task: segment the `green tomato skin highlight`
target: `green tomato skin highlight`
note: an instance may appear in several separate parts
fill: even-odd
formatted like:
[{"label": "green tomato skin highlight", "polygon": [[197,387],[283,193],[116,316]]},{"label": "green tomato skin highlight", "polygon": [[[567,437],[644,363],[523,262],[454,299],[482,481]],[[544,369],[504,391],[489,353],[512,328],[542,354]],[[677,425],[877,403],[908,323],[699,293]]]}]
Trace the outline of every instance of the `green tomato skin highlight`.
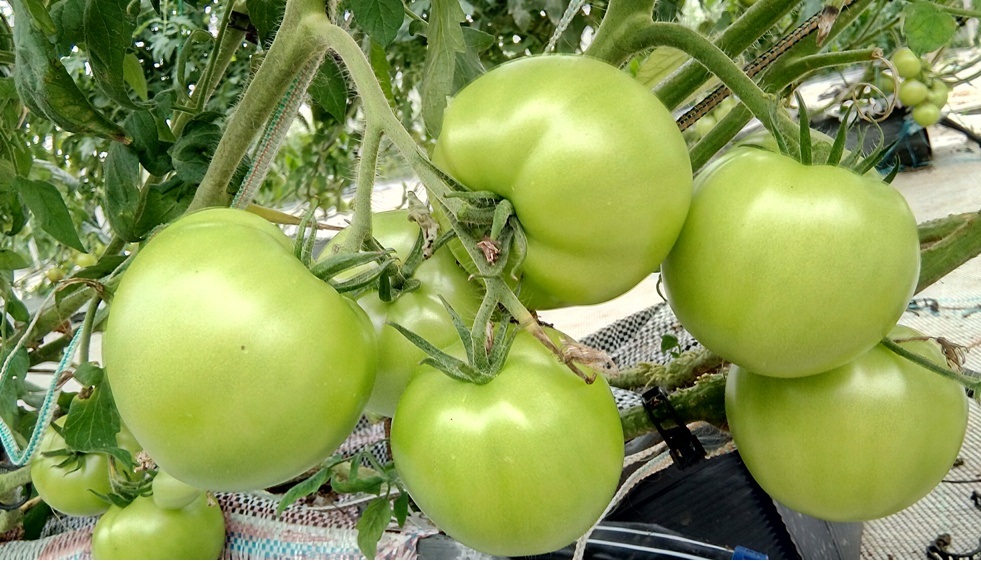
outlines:
[{"label": "green tomato skin highlight", "polygon": [[141,496],[125,507],[112,506],[96,523],[92,539],[92,554],[94,559],[105,560],[121,559],[217,559],[221,556],[226,538],[224,516],[218,504],[203,493],[186,507],[178,509],[164,509],[157,506],[152,497]]},{"label": "green tomato skin highlight", "polygon": [[919,274],[919,243],[915,219],[902,195],[885,183],[845,169],[821,165],[805,166],[790,158],[756,148],[738,148],[711,165],[697,178],[691,210],[678,241],[660,269],[667,299],[682,324],[702,344],[725,359],[759,374],[781,377],[805,376],[835,368],[859,356],[880,341],[898,320],[912,297]]},{"label": "green tomato skin highlight", "polygon": [[106,369],[122,419],[161,468],[191,486],[216,491],[238,491],[264,488],[288,480],[322,461],[351,433],[370,395],[376,366],[374,332],[362,310],[311,274],[293,255],[291,242],[278,228],[251,213],[230,209],[208,209],[181,219],[152,237],[129,267],[115,295],[102,346]]},{"label": "green tomato skin highlight", "polygon": [[[616,490],[622,470],[623,436],[618,410],[606,380],[600,376],[590,385],[576,376],[528,333],[520,332],[501,373],[484,386],[457,381],[428,366],[419,367],[400,401],[392,424],[391,445],[396,467],[414,502],[448,535],[468,546],[488,554],[500,556],[536,555],[562,548],[579,538],[602,514]],[[447,351],[462,356],[460,344]]]},{"label": "green tomato skin highlight", "polygon": [[[685,143],[670,114],[650,92],[626,74],[601,61],[579,56],[530,57],[502,64],[463,88],[448,105],[432,161],[471,191],[491,191],[509,200],[529,240],[519,296],[530,308],[543,309],[604,302],[622,294],[655,271],[671,247],[685,219],[691,194],[691,167]],[[460,247],[454,251],[461,262],[467,261]]]},{"label": "green tomato skin highlight", "polygon": [[[786,506],[821,519],[844,522],[870,520],[887,516],[906,508],[930,492],[948,473],[960,450],[968,420],[968,399],[961,385],[904,359],[879,344],[852,362],[828,372],[802,378],[780,379],[754,374],[735,365],[729,372],[726,389],[726,411],[732,436],[747,468],[764,490]],[[947,364],[938,344],[931,341],[911,341],[900,344],[938,364]],[[920,336],[914,330],[900,326],[890,336],[906,338]]]}]

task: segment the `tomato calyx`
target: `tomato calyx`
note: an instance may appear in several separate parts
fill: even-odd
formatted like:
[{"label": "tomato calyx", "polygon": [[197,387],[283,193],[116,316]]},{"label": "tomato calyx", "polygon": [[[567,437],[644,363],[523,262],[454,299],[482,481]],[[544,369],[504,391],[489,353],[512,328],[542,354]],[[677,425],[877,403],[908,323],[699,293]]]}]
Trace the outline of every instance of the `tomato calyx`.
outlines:
[{"label": "tomato calyx", "polygon": [[499,322],[496,330],[489,321],[482,329],[477,323],[472,331],[467,327],[460,316],[445,299],[439,297],[451,318],[466,351],[467,360],[463,361],[443,351],[419,335],[395,322],[388,323],[429,356],[421,362],[433,367],[454,379],[481,385],[490,382],[502,368],[517,331],[511,328],[509,322]]}]

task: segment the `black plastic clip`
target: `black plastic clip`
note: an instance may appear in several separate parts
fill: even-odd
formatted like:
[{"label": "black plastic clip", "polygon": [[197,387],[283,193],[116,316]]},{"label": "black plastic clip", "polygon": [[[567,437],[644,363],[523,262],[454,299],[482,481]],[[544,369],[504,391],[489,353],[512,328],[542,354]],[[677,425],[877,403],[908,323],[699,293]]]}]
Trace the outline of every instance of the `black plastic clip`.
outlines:
[{"label": "black plastic clip", "polygon": [[[675,463],[681,469],[685,469],[697,463],[705,458],[706,452],[698,439],[690,432],[678,413],[672,406],[667,395],[661,387],[654,387],[643,393],[644,408],[648,417],[669,448],[669,452]],[[665,421],[670,421],[668,428],[665,428]]]}]

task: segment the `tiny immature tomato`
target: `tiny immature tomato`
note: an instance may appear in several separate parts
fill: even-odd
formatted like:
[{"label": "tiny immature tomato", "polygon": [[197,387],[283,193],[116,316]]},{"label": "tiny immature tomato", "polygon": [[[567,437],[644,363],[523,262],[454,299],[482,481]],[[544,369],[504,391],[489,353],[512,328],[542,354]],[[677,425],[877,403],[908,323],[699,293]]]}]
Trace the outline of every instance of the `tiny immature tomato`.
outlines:
[{"label": "tiny immature tomato", "polygon": [[59,267],[55,267],[49,269],[45,271],[45,276],[49,282],[55,283],[65,278],[65,270]]},{"label": "tiny immature tomato", "polygon": [[154,477],[152,484],[152,496],[155,503],[160,509],[180,509],[190,504],[201,495],[205,494],[205,491],[189,485],[172,477],[161,469]]},{"label": "tiny immature tomato", "polygon": [[929,102],[925,102],[913,108],[912,113],[912,117],[915,122],[921,126],[925,127],[933,125],[939,121],[941,112],[939,107]]},{"label": "tiny immature tomato", "polygon": [[895,67],[900,77],[907,79],[913,79],[919,77],[922,71],[921,60],[911,49],[905,47],[896,51],[892,56],[891,61]]},{"label": "tiny immature tomato", "polygon": [[930,91],[928,87],[921,81],[913,79],[905,80],[901,85],[898,96],[900,101],[904,106],[913,107],[925,101]]},{"label": "tiny immature tomato", "polygon": [[98,257],[92,254],[85,253],[87,254],[80,254],[75,257],[75,264],[80,268],[85,268],[93,266],[98,263]]},{"label": "tiny immature tomato", "polygon": [[949,87],[945,82],[939,79],[936,79],[931,86],[927,99],[928,102],[940,108],[942,108],[948,102]]},{"label": "tiny immature tomato", "polygon": [[225,538],[225,519],[220,507],[213,497],[202,493],[189,504],[179,509],[160,508],[150,496],[141,496],[125,507],[113,506],[96,522],[92,537],[92,555],[94,559],[108,560],[123,559],[219,559],[224,548]]},{"label": "tiny immature tomato", "polygon": [[[795,510],[829,521],[861,521],[885,517],[909,506],[930,492],[947,475],[960,450],[968,421],[968,399],[962,386],[898,355],[881,344],[851,362],[830,371],[802,378],[784,379],[761,376],[734,365],[727,378],[725,401],[726,415],[735,444],[748,470],[764,490],[778,501]],[[941,366],[947,362],[937,342],[917,339],[921,334],[899,325],[889,335],[902,346]]]}]

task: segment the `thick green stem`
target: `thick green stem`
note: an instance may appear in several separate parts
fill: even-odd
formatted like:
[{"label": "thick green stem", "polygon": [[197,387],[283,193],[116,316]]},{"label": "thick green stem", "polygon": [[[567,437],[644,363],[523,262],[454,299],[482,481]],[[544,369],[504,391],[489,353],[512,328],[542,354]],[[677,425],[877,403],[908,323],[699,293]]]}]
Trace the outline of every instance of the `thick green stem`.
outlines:
[{"label": "thick green stem", "polygon": [[945,5],[941,2],[935,2],[933,5],[951,14],[951,15],[972,18],[981,18],[981,11]]},{"label": "thick green stem", "polygon": [[629,46],[629,37],[653,23],[653,13],[655,0],[611,0],[609,4],[594,38],[585,52],[586,55],[606,61],[616,66],[621,65],[630,56],[636,52]]},{"label": "thick green stem", "polygon": [[171,128],[175,136],[179,136],[186,125],[196,113],[201,111],[214,92],[221,78],[224,74],[242,43],[245,36],[244,30],[229,27],[231,16],[234,11],[234,2],[229,2],[218,28],[218,33],[202,77],[191,94],[190,101],[196,112],[182,112],[176,116]]},{"label": "thick green stem", "polygon": [[81,328],[82,332],[79,344],[79,360],[83,363],[89,361],[91,339],[99,306],[102,301],[101,297],[97,295],[90,300]]},{"label": "thick green stem", "polygon": [[915,292],[919,292],[936,282],[967,261],[981,254],[981,212],[973,214],[968,218],[955,230],[942,240],[921,251],[921,267],[919,281]]},{"label": "thick green stem", "polygon": [[227,186],[232,176],[257,135],[264,126],[296,77],[310,61],[323,57],[327,47],[327,39],[319,30],[325,25],[330,25],[325,12],[326,8],[324,0],[288,0],[281,28],[290,32],[277,34],[261,65],[226,127],[211,163],[189,207],[189,211],[211,206],[223,206],[228,204]]},{"label": "thick green stem", "polygon": [[[760,0],[729,26],[714,43],[730,57],[735,57],[762,37],[765,32],[777,23],[799,3],[797,0]],[[654,89],[655,93],[668,108],[675,109],[693,94],[709,79],[710,74],[704,67],[696,62],[692,61],[687,63],[670,78]]]},{"label": "thick green stem", "polygon": [[672,390],[688,385],[701,375],[723,366],[723,359],[706,349],[683,352],[668,364],[641,363],[607,378],[612,386],[628,389],[638,389],[658,386],[668,390]]},{"label": "thick green stem", "polygon": [[768,130],[773,131],[777,125],[774,116],[775,98],[766,93],[751,79],[721,50],[697,32],[677,24],[669,23],[653,23],[625,38],[619,43],[622,48],[637,52],[658,46],[670,46],[686,52],[721,80]]},{"label": "thick green stem", "polygon": [[376,125],[369,113],[365,125],[365,131],[361,144],[356,185],[356,195],[354,201],[354,215],[350,224],[348,237],[344,240],[342,249],[353,252],[357,252],[362,248],[365,241],[372,235],[371,212],[371,197],[374,185],[377,161],[381,143],[382,133],[381,127]]},{"label": "thick green stem", "polygon": [[[705,375],[699,378],[694,385],[674,392],[669,395],[670,404],[678,413],[685,424],[697,421],[705,421],[720,427],[726,424],[724,402],[726,378],[723,373]],[[651,432],[656,429],[641,405],[621,412],[621,420],[625,442]]]}]

